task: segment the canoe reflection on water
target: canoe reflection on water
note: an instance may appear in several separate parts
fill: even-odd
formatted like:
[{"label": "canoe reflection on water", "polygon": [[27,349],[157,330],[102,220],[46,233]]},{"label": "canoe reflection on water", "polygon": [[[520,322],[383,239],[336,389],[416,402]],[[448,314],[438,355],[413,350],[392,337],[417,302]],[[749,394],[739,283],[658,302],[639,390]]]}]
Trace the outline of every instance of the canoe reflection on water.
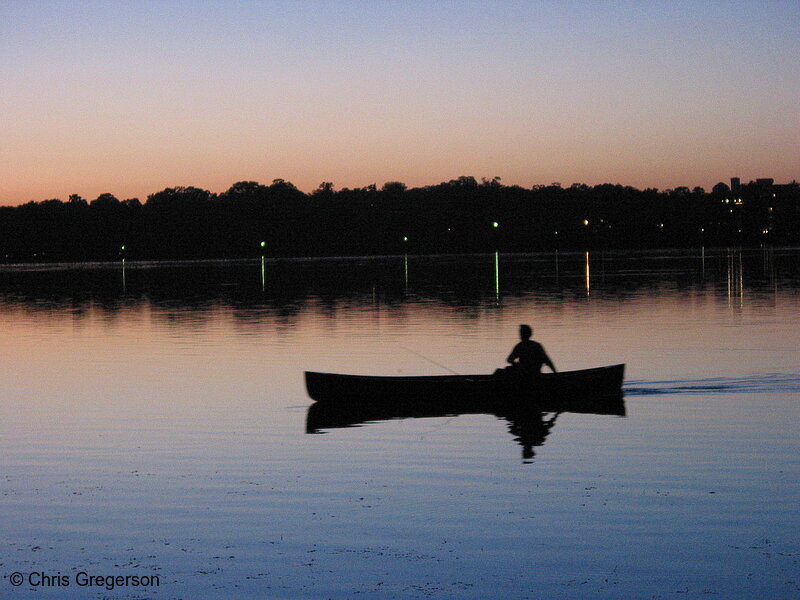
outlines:
[{"label": "canoe reflection on water", "polygon": [[306,434],[322,433],[331,429],[361,426],[376,422],[399,419],[445,417],[473,414],[485,414],[494,416],[507,422],[509,432],[522,447],[522,458],[527,461],[535,456],[534,448],[543,445],[560,414],[567,412],[588,414],[626,416],[624,398],[620,393],[612,396],[607,395],[572,397],[540,397],[534,402],[505,401],[495,396],[480,398],[429,397],[414,403],[391,403],[371,401],[367,398],[342,398],[340,402],[317,402],[309,406],[306,423]]}]

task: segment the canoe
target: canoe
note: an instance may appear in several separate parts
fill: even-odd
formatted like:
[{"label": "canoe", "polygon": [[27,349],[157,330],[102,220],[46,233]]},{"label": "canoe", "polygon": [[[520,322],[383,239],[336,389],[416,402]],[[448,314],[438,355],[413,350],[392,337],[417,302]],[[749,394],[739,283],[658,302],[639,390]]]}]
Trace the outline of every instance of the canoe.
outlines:
[{"label": "canoe", "polygon": [[533,377],[519,377],[514,369],[497,370],[496,374],[424,376],[372,376],[314,372],[310,371],[304,372],[308,395],[318,403],[344,403],[349,405],[387,403],[402,403],[406,405],[427,405],[454,402],[464,403],[475,402],[484,403],[488,400],[500,405],[560,400],[564,402],[580,403],[587,399],[621,398],[624,373],[624,363],[597,368],[541,374]]}]

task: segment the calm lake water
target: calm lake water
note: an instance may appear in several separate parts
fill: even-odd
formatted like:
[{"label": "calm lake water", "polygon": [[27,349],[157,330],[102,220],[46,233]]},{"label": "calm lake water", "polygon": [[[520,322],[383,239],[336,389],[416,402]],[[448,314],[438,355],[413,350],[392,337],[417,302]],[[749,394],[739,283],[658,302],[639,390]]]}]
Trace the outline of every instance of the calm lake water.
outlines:
[{"label": "calm lake water", "polygon": [[[0,524],[0,594],[4,598],[626,598],[800,598],[800,353],[800,249],[704,250],[679,252],[372,258],[266,261],[221,262],[116,264],[0,266]],[[303,370],[380,374],[483,373],[502,365],[521,323],[530,323],[560,370],[625,362],[626,416],[562,413],[544,437],[530,441],[516,425],[490,414],[398,419],[305,433],[309,400],[302,379]],[[97,576],[159,576],[159,586],[78,586],[79,572]],[[22,573],[23,585],[13,587],[12,573]]]}]

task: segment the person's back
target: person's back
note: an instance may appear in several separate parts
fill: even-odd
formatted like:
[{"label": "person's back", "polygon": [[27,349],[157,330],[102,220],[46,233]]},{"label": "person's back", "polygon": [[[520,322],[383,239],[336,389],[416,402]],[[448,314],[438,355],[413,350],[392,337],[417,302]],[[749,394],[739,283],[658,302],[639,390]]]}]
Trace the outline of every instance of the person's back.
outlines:
[{"label": "person's back", "polygon": [[531,375],[540,373],[542,365],[546,365],[554,372],[556,372],[556,368],[541,344],[530,339],[532,335],[532,329],[527,325],[521,325],[519,330],[521,341],[517,343],[507,359],[508,362],[520,369],[522,373]]},{"label": "person's back", "polygon": [[528,374],[535,373],[539,373],[543,364],[547,361],[547,356],[541,344],[537,342],[529,340],[524,340],[515,345],[511,355],[517,359],[516,363],[522,372]]}]

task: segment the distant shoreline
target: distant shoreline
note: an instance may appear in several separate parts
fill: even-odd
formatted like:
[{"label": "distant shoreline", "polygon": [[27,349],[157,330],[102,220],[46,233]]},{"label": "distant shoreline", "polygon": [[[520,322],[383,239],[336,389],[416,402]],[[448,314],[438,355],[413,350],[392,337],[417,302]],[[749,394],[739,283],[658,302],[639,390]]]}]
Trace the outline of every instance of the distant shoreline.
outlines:
[{"label": "distant shoreline", "polygon": [[0,261],[7,263],[74,262],[118,260],[175,260],[395,255],[400,254],[463,254],[489,252],[531,252],[574,250],[784,246],[800,245],[800,183],[778,184],[767,178],[741,185],[735,177],[730,187],[720,182],[709,193],[701,188],[678,188],[662,191],[607,184],[591,187],[579,184],[564,188],[557,184],[528,188],[502,185],[498,178],[479,182],[467,176],[436,185],[409,189],[400,182],[362,188],[336,190],[327,182],[308,195],[284,180],[274,180],[271,185],[240,181],[220,195],[194,187],[169,188],[149,196],[144,204],[137,199],[120,200],[107,193],[90,202],[74,194],[66,202],[55,199],[0,208]]}]

